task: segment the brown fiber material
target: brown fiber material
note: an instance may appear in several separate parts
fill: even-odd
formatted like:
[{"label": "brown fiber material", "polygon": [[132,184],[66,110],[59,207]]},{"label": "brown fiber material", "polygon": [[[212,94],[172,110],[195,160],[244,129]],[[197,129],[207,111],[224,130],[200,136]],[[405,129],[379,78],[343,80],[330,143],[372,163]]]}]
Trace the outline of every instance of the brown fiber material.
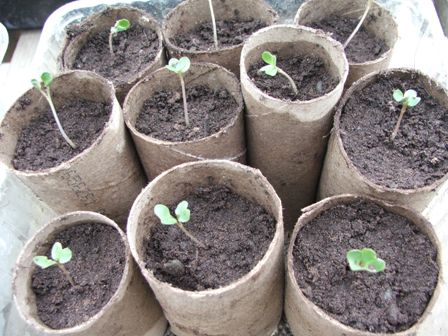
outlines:
[{"label": "brown fiber material", "polygon": [[[170,57],[175,57],[188,56],[193,62],[209,62],[221,65],[239,76],[239,60],[243,43],[232,46],[219,48],[218,50],[198,51],[192,51],[176,46],[173,42],[174,38],[195,28],[202,23],[211,21],[208,1],[204,0],[186,0],[173,9],[166,17],[162,28],[166,46]],[[268,25],[272,25],[277,21],[278,17],[275,11],[263,0],[213,0],[214,11],[216,20],[225,20],[237,17],[244,20],[251,19],[256,19],[260,20]]]},{"label": "brown fiber material", "polygon": [[[414,70],[404,69],[395,69],[371,74],[358,81],[347,91],[339,104],[335,119],[334,129],[330,139],[320,182],[319,189],[319,198],[322,198],[339,194],[348,193],[353,193],[365,195],[378,198],[412,208],[417,211],[421,212],[430,207],[431,202],[437,203],[438,200],[445,196],[438,192],[445,187],[448,180],[448,174],[431,184],[419,188],[409,189],[390,188],[376,184],[360,173],[348,156],[343,144],[341,137],[341,132],[340,119],[343,107],[351,96],[355,94],[374,81],[379,76],[386,74],[390,76],[409,79],[412,75],[419,77],[418,81],[422,83],[428,93],[442,105],[448,108],[448,96],[446,91],[439,84],[423,74]],[[438,205],[441,209],[445,209],[447,205],[442,202]],[[407,112],[412,113],[411,109]]]},{"label": "brown fiber material", "polygon": [[[285,313],[292,332],[296,335],[307,336],[320,336],[324,335],[341,336],[372,336],[380,334],[355,329],[341,323],[326,313],[309,300],[304,294],[300,288],[294,275],[293,262],[293,253],[294,243],[289,245],[287,257],[287,272],[285,302]],[[304,212],[298,221],[291,237],[291,242],[294,242],[301,229],[308,223],[317,217],[324,211],[333,207],[338,204],[345,204],[362,199],[375,203],[388,211],[405,217],[417,226],[429,239],[437,250],[437,262],[439,269],[439,273],[437,285],[431,299],[422,316],[417,323],[408,329],[391,335],[410,336],[431,335],[427,331],[436,320],[442,317],[436,314],[432,314],[433,308],[442,290],[443,281],[442,276],[442,266],[441,245],[431,225],[424,217],[412,210],[373,199],[359,196],[349,195],[341,195],[325,199],[303,210]]]},{"label": "brown fiber material", "polygon": [[[299,214],[301,208],[314,202],[328,135],[332,124],[333,109],[341,95],[348,72],[348,64],[341,45],[334,40],[309,28],[290,25],[278,25],[263,29],[253,35],[243,47],[241,61],[241,79],[243,95],[246,105],[246,120],[248,151],[248,161],[251,166],[259,168],[272,184],[282,200],[285,210],[285,227],[290,231]],[[285,55],[297,54],[318,56],[323,59],[332,76],[338,79],[338,83],[334,89],[325,95],[306,101],[286,101],[271,97],[260,90],[250,79],[248,72],[251,65],[259,61],[261,54],[265,49],[275,53],[279,51]]]},{"label": "brown fiber material", "polygon": [[173,142],[160,140],[138,132],[135,127],[135,123],[145,101],[156,92],[163,90],[172,90],[181,92],[180,83],[178,76],[164,68],[149,75],[132,88],[124,103],[124,116],[127,126],[130,130],[138,152],[148,178],[152,179],[162,172],[176,165],[187,162],[208,159],[225,159],[245,163],[246,152],[244,135],[243,102],[240,85],[235,75],[223,68],[214,64],[192,63],[190,70],[184,76],[186,87],[205,85],[213,89],[220,89],[225,88],[235,100],[237,107],[236,115],[229,124],[218,132],[201,139],[182,142]]},{"label": "brown fiber material", "polygon": [[[69,160],[54,167],[37,171],[21,171],[13,169],[12,162],[18,138],[23,128],[34,118],[48,109],[48,103],[38,91],[34,89],[28,91],[10,108],[2,122],[0,129],[0,161],[7,167],[42,200],[58,213],[80,210],[89,210],[103,213],[121,224],[125,222],[129,210],[134,199],[145,185],[146,181],[130,138],[127,134],[120,107],[115,98],[114,90],[110,82],[91,72],[83,71],[71,71],[55,77],[51,87],[53,100],[57,102],[74,97],[104,103],[113,107],[111,114],[98,138],[86,149]],[[19,104],[23,100],[27,100],[31,103],[25,107]]]},{"label": "brown fiber material", "polygon": [[[66,214],[55,219],[46,225],[33,236],[24,247],[16,262],[13,281],[13,291],[14,301],[21,317],[33,332],[40,335],[89,336],[95,335],[140,336],[163,336],[166,328],[166,322],[161,309],[152,292],[136,267],[131,255],[125,234],[113,221],[97,213],[81,211]],[[55,330],[48,327],[39,319],[35,302],[36,298],[30,286],[32,274],[36,266],[31,262],[34,256],[43,254],[50,248],[55,236],[65,229],[79,224],[92,222],[101,223],[112,227],[118,231],[125,248],[125,264],[122,278],[116,291],[110,299],[101,310],[85,322],[73,327]]]},{"label": "brown fiber material", "polygon": [[[139,71],[135,73],[131,73],[119,80],[109,78],[114,84],[119,102],[122,103],[127,93],[135,83],[146,75],[156,70],[165,64],[162,33],[157,21],[149,14],[136,8],[123,6],[121,7],[112,7],[90,16],[84,21],[80,25],[77,29],[78,33],[73,38],[67,37],[64,48],[59,60],[60,62],[59,66],[61,70],[65,70],[74,69],[74,65],[78,54],[88,40],[97,34],[105,30],[108,32],[117,20],[125,18],[131,22],[131,26],[137,24],[156,33],[159,46],[154,59],[149,63],[141,67]],[[108,44],[104,47],[108,50]]]},{"label": "brown fiber material", "polygon": [[[185,163],[163,173],[154,179],[143,191],[134,204],[129,218],[127,231],[132,253],[146,279],[155,293],[171,326],[172,332],[178,336],[192,336],[196,335],[219,336],[227,335],[238,336],[271,336],[280,320],[283,307],[283,291],[284,271],[283,267],[284,243],[283,221],[280,200],[266,179],[258,170],[233,162],[222,160],[209,160],[199,162]],[[211,184],[217,184],[227,186],[236,193],[259,204],[275,217],[276,225],[274,237],[263,257],[250,272],[239,279],[223,287],[217,289],[197,291],[186,291],[156,279],[152,271],[146,268],[144,259],[145,249],[144,242],[153,226],[160,223],[152,211],[156,203],[171,204],[179,199],[183,199],[197,187]]]},{"label": "brown fiber material", "polygon": [[[383,53],[380,57],[375,60],[361,63],[349,62],[350,67],[348,77],[345,86],[348,87],[354,82],[365,75],[374,71],[381,70],[387,68],[390,61],[393,49],[398,37],[398,30],[397,25],[391,13],[374,1],[367,17],[363,24],[367,31],[385,42],[389,49]],[[334,15],[356,19],[360,19],[366,7],[367,0],[308,0],[300,6],[294,20],[295,24],[300,25],[309,25],[312,23],[317,22]]]}]

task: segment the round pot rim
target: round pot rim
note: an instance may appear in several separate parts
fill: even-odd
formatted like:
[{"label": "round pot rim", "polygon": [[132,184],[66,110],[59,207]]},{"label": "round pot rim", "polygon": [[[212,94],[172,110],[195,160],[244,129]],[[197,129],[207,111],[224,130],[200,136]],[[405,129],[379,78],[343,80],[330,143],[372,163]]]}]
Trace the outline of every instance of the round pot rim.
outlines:
[{"label": "round pot rim", "polygon": [[390,192],[397,192],[404,195],[411,195],[426,192],[431,192],[448,180],[448,171],[439,179],[428,185],[412,189],[392,188],[380,185],[370,180],[358,170],[359,169],[355,166],[345,150],[341,135],[341,124],[340,119],[343,108],[354,92],[356,92],[360,86],[367,82],[371,82],[374,77],[381,76],[388,74],[399,73],[403,74],[410,73],[416,74],[431,81],[444,91],[448,97],[448,93],[446,89],[434,79],[419,70],[408,68],[390,68],[384,70],[376,71],[362,77],[353,83],[340,100],[334,117],[334,124],[333,131],[336,139],[337,145],[346,164],[357,176],[360,180],[371,188],[376,189],[383,193]]},{"label": "round pot rim", "polygon": [[[231,119],[229,123],[220,129],[219,131],[202,138],[184,141],[174,141],[162,140],[145,134],[137,130],[134,123],[130,123],[130,118],[129,97],[136,91],[138,87],[147,83],[155,83],[159,74],[170,72],[164,67],[156,70],[143,78],[134,85],[126,96],[123,105],[123,115],[126,126],[131,130],[134,135],[147,142],[155,143],[167,146],[175,146],[181,144],[195,144],[200,142],[207,141],[213,138],[217,138],[228,131],[228,129],[234,126],[238,118],[244,111],[244,105],[241,93],[241,83],[239,82],[234,74],[225,68],[217,64],[206,62],[191,62],[191,68],[213,68],[223,72],[238,85],[238,89],[239,99],[235,99],[227,87],[223,86],[232,96],[237,104],[235,116]],[[173,77],[178,75],[172,73]],[[139,115],[141,111],[139,111],[137,115]],[[149,95],[146,99],[150,98]],[[156,86],[155,84],[149,84]]]},{"label": "round pot rim", "polygon": [[[378,57],[373,60],[362,62],[354,62],[348,61],[350,66],[356,68],[360,67],[360,68],[364,67],[368,65],[374,65],[383,61],[389,57],[392,53],[395,45],[398,39],[398,26],[391,12],[375,0],[374,0],[372,5],[376,6],[391,19],[390,22],[393,23],[393,28],[395,32],[394,42],[392,46]],[[305,5],[309,6],[316,0],[305,0],[299,8],[294,18],[294,24],[301,26],[303,26],[303,24],[298,23],[299,19],[300,13]]]},{"label": "round pot rim", "polygon": [[[72,332],[76,333],[87,330],[106,314],[113,304],[122,299],[127,291],[121,289],[130,283],[133,268],[132,261],[132,256],[127,238],[125,234],[114,221],[99,213],[88,211],[73,211],[54,218],[39,229],[26,243],[22,248],[13,270],[13,299],[20,315],[23,320],[27,320],[38,332],[55,335],[65,335]],[[46,325],[42,322],[31,316],[27,317],[19,307],[17,295],[16,280],[19,276],[23,267],[19,264],[25,256],[25,252],[34,250],[36,245],[44,241],[46,236],[45,232],[51,225],[55,227],[48,234],[54,234],[70,227],[84,224],[90,221],[97,221],[101,224],[111,226],[119,233],[123,247],[125,260],[125,264],[120,281],[117,288],[106,304],[95,314],[86,321],[71,327],[59,329],[54,329]],[[62,226],[54,226],[58,221],[74,221],[72,222],[63,224]],[[30,270],[29,277],[33,274]]]},{"label": "round pot rim", "polygon": [[[114,86],[120,87],[124,85],[131,85],[136,82],[138,78],[156,64],[163,54],[164,48],[164,37],[160,26],[158,22],[151,14],[136,7],[131,6],[128,4],[112,4],[103,9],[88,16],[79,24],[83,25],[87,23],[93,24],[92,18],[100,15],[104,12],[117,12],[124,11],[135,12],[148,19],[148,23],[153,26],[152,28],[157,36],[158,48],[153,60],[140,70],[132,75],[127,81],[117,81]],[[67,64],[66,59],[66,55],[67,49],[82,35],[89,34],[93,27],[89,27],[89,29],[80,33],[70,40],[66,40],[65,44],[59,56],[59,67],[61,71],[69,71],[72,66]],[[114,80],[98,75],[100,76],[108,81],[114,83]]]},{"label": "round pot rim", "polygon": [[[218,49],[204,50],[191,50],[177,46],[170,39],[166,37],[167,26],[172,17],[179,10],[188,5],[191,2],[187,0],[180,3],[175,7],[168,13],[163,21],[162,28],[162,34],[164,38],[165,44],[168,47],[166,48],[175,50],[180,53],[187,55],[189,54],[194,55],[215,55],[223,52],[240,48],[244,45],[245,41],[235,45],[222,47],[223,46],[219,46]],[[267,11],[271,14],[273,23],[278,22],[278,15],[276,12],[267,2],[263,1],[263,6],[265,6]]]},{"label": "round pot rim", "polygon": [[[91,151],[98,144],[103,140],[107,132],[111,126],[119,116],[120,111],[117,111],[118,103],[115,97],[115,90],[112,83],[94,72],[85,70],[68,70],[57,74],[56,78],[67,76],[78,73],[83,73],[87,75],[92,79],[96,80],[101,84],[108,87],[109,94],[108,101],[110,104],[111,111],[108,119],[104,125],[102,130],[95,140],[85,149],[81,152],[67,160],[62,162],[56,166],[37,170],[19,170],[14,168],[11,162],[3,162],[8,168],[14,171],[17,176],[41,176],[56,173],[69,168],[74,163],[82,159],[83,156]],[[7,115],[18,101],[36,89],[30,88],[17,99],[14,103],[7,111],[3,120],[5,120]],[[4,126],[2,120],[0,127]]]},{"label": "round pot rim", "polygon": [[[274,235],[271,240],[268,247],[263,256],[248,273],[226,285],[213,289],[207,289],[199,291],[195,291],[185,290],[174,286],[170,283],[158,280],[151,269],[148,269],[142,261],[139,252],[137,251],[136,244],[129,244],[131,252],[143,275],[147,279],[161,287],[169,290],[175,293],[180,294],[188,293],[191,297],[198,298],[209,297],[222,295],[243,285],[255,274],[259,272],[266,262],[275,252],[275,247],[283,238],[284,233],[283,226],[283,214],[280,200],[273,187],[259,170],[239,163],[226,160],[212,159],[207,160],[183,163],[167,170],[152,180],[142,191],[135,201],[130,211],[129,218],[137,218],[135,212],[136,205],[143,202],[152,187],[167,175],[171,174],[175,171],[181,168],[188,167],[201,166],[205,164],[220,167],[227,167],[232,166],[237,167],[243,172],[253,174],[262,180],[271,196],[272,201],[280,205],[277,214],[272,214],[277,216]],[[129,229],[131,221],[128,221],[127,228],[127,232],[132,232]],[[135,243],[134,237],[128,235],[128,239],[133,239]]]},{"label": "round pot rim", "polygon": [[[320,31],[309,27],[290,24],[276,24],[261,29],[254,33],[248,40],[264,33],[269,30],[294,30],[298,32],[303,32],[306,34],[312,34],[316,36],[320,39],[328,42],[333,45],[334,48],[341,52],[341,56],[344,63],[344,67],[342,70],[343,74],[338,76],[338,83],[332,90],[318,97],[307,100],[299,100],[289,101],[270,96],[260,89],[250,78],[244,62],[243,55],[247,54],[249,50],[247,48],[247,43],[244,44],[241,55],[242,55],[240,62],[241,76],[241,81],[245,80],[250,90],[253,90],[262,97],[263,100],[270,101],[274,103],[286,105],[306,105],[315,103],[325,99],[338,91],[342,91],[345,82],[348,76],[349,68],[348,62],[347,60],[341,44]],[[303,41],[301,40],[294,42],[284,42],[287,43],[300,43]],[[267,43],[267,41],[260,45]]]},{"label": "round pot rim", "polygon": [[431,235],[425,234],[434,246],[437,252],[436,262],[439,269],[436,286],[432,295],[425,309],[417,321],[407,329],[394,333],[389,334],[396,336],[408,336],[416,331],[419,324],[430,314],[429,311],[434,305],[440,296],[442,288],[443,276],[443,271],[441,243],[430,222],[419,213],[412,209],[376,198],[362,195],[352,194],[342,194],[325,198],[314,204],[302,209],[302,214],[296,223],[291,236],[286,257],[286,275],[290,282],[293,290],[299,296],[301,301],[305,302],[319,318],[328,320],[332,324],[342,331],[351,335],[368,336],[377,336],[381,334],[353,328],[353,327],[344,324],[331,316],[304,295],[295,277],[293,267],[293,258],[292,254],[295,241],[300,230],[323,211],[321,206],[332,200],[337,200],[339,204],[343,204],[358,200],[363,200],[374,203],[390,212],[396,213],[396,208],[406,212],[406,215],[399,214],[407,218],[411,214],[422,219],[426,229],[432,233]]}]

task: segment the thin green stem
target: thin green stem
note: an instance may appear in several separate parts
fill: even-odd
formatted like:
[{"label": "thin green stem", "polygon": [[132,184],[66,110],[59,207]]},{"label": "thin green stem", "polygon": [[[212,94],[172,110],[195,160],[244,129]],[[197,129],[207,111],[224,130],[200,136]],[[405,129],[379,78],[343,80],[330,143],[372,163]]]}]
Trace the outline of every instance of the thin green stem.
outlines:
[{"label": "thin green stem", "polygon": [[217,30],[216,23],[213,6],[212,1],[213,0],[208,0],[209,4],[210,12],[212,21],[213,31],[213,36],[215,49],[218,49],[218,45]]},{"label": "thin green stem", "polygon": [[344,50],[359,30],[361,27],[372,5],[373,1],[374,0],[368,0],[366,8],[358,24],[343,45]]},{"label": "thin green stem", "polygon": [[67,279],[74,288],[75,284],[75,283],[73,279],[63,264],[58,263],[55,265],[57,265]]},{"label": "thin green stem", "polygon": [[55,109],[53,102],[51,98],[50,88],[48,86],[46,89],[46,93],[42,91],[41,92],[46,99],[49,104],[54,118],[57,124],[59,130],[66,142],[74,149],[77,147],[72,140],[68,137],[63,128],[61,124]]},{"label": "thin green stem", "polygon": [[390,137],[390,139],[392,142],[395,138],[397,134],[403,117],[405,113],[407,108],[407,104],[403,104],[400,113],[399,118],[395,127]]},{"label": "thin green stem", "polygon": [[206,245],[193,236],[179,221],[176,222],[177,226],[190,238],[195,244],[204,248],[206,248]]},{"label": "thin green stem", "polygon": [[281,68],[277,67],[278,72],[286,78],[289,82],[296,96],[298,94],[298,90],[296,85],[293,79],[284,71]]},{"label": "thin green stem", "polygon": [[187,103],[186,94],[185,83],[182,74],[179,74],[179,77],[181,82],[182,94],[183,98],[184,114],[185,122],[187,127],[191,126],[190,125]]}]

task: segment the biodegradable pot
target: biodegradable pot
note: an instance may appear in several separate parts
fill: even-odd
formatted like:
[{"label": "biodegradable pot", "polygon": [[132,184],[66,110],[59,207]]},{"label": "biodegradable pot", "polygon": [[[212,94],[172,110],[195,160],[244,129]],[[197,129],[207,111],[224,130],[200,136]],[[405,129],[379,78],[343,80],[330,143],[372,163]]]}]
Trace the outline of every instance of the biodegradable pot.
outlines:
[{"label": "biodegradable pot", "polygon": [[[51,88],[53,99],[56,103],[72,97],[110,104],[112,108],[111,114],[100,135],[92,145],[79,154],[69,160],[51,168],[34,171],[22,171],[14,169],[12,162],[17,142],[23,128],[27,126],[30,121],[48,108],[48,103],[38,91],[34,89],[27,91],[10,109],[5,116],[0,127],[0,161],[8,168],[42,200],[58,213],[79,210],[88,210],[101,212],[112,218],[119,223],[124,223],[133,201],[147,182],[140,165],[131,140],[127,134],[120,106],[116,100],[112,84],[103,78],[91,72],[85,71],[70,71],[54,78]],[[25,105],[20,102],[28,100],[31,104]]]},{"label": "biodegradable pot", "polygon": [[[225,335],[240,336],[269,336],[275,331],[283,310],[283,290],[284,276],[283,253],[284,236],[281,203],[275,192],[266,179],[258,170],[233,162],[222,160],[206,160],[208,161],[186,163],[175,167],[163,173],[153,180],[142,192],[134,204],[128,222],[127,231],[132,253],[161,305],[174,333],[178,336],[206,335],[211,336]],[[151,270],[146,268],[143,256],[145,248],[142,243],[153,225],[160,225],[152,211],[156,203],[169,204],[185,196],[196,187],[209,184],[210,178],[215,183],[227,186],[240,195],[258,203],[271,213],[276,220],[276,233],[264,256],[250,272],[238,280],[221,288],[199,291],[188,291],[177,288],[156,278]]]},{"label": "biodegradable pot", "polygon": [[[104,216],[93,212],[77,211],[60,216],[41,228],[27,243],[22,250],[17,260],[14,272],[13,285],[13,296],[20,316],[34,333],[41,335],[87,336],[96,335],[108,335],[163,336],[166,329],[167,323],[162,311],[152,292],[141,275],[132,258],[126,236],[116,223]],[[125,251],[125,265],[121,281],[116,291],[106,305],[102,307],[100,311],[86,321],[76,326],[62,329],[53,329],[45,325],[38,316],[37,312],[35,295],[31,288],[31,277],[35,267],[32,260],[34,256],[44,254],[50,248],[55,236],[65,229],[81,224],[93,222],[104,224],[112,227],[119,232]]]},{"label": "biodegradable pot", "polygon": [[[338,110],[335,116],[335,121],[333,131],[330,138],[319,187],[319,191],[318,195],[319,199],[339,194],[348,193],[353,193],[360,194],[382,199],[386,201],[395,203],[412,208],[417,211],[421,212],[430,207],[430,203],[447,197],[438,191],[440,191],[447,186],[448,173],[440,179],[429,185],[413,189],[403,189],[386,187],[372,182],[357,169],[349,157],[344,147],[341,135],[341,114],[344,107],[350,97],[360,91],[381,76],[385,74],[392,74],[401,78],[408,78],[415,75],[419,77],[424,84],[426,90],[441,104],[448,108],[448,96],[446,90],[439,84],[422,73],[414,70],[402,69],[394,69],[373,73],[356,82],[344,95],[338,106]],[[442,210],[446,209],[446,205],[442,202],[430,211]]]},{"label": "biodegradable pot", "polygon": [[126,124],[131,133],[142,163],[149,179],[152,179],[167,169],[182,163],[207,159],[225,159],[242,163],[246,162],[246,150],[245,145],[243,112],[244,108],[240,85],[235,75],[220,66],[208,63],[193,63],[185,77],[185,84],[187,88],[193,85],[206,85],[213,89],[225,88],[235,100],[237,105],[237,115],[229,124],[216,133],[201,139],[181,142],[175,142],[160,140],[142,133],[135,128],[136,121],[145,101],[160,90],[181,90],[178,76],[164,68],[160,69],[146,77],[130,90],[124,104],[124,116]]},{"label": "biodegradable pot", "polygon": [[[349,74],[345,85],[348,87],[354,82],[365,75],[375,71],[387,68],[390,62],[394,46],[398,38],[398,27],[391,13],[374,1],[363,24],[369,33],[383,40],[390,49],[385,52],[378,58],[371,61],[360,63],[355,63],[349,62]],[[294,20],[294,24],[307,26],[314,22],[318,22],[330,16],[334,15],[351,18],[360,19],[366,7],[368,0],[336,0],[332,1],[322,0],[308,0],[300,6]]]},{"label": "biodegradable pot", "polygon": [[[200,0],[185,0],[177,6],[167,15],[162,28],[166,47],[170,57],[175,57],[188,56],[193,62],[209,62],[218,64],[228,69],[238,76],[240,72],[239,67],[239,60],[243,43],[228,47],[221,47],[217,50],[211,49],[210,50],[192,51],[176,46],[173,41],[173,38],[183,33],[190,31],[204,22],[211,22],[211,18],[208,1]],[[263,0],[232,0],[218,1],[214,0],[213,5],[216,20],[227,20],[237,17],[245,20],[253,18],[260,20],[268,25],[272,25],[277,21],[278,17],[277,13]]]},{"label": "biodegradable pot", "polygon": [[[327,135],[330,131],[333,117],[333,108],[341,96],[348,71],[348,64],[340,43],[310,28],[287,25],[279,25],[265,28],[252,35],[243,46],[241,61],[241,84],[246,107],[246,120],[248,151],[248,161],[251,166],[259,168],[272,184],[282,200],[285,210],[285,227],[291,230],[301,208],[314,202],[319,177],[327,140]],[[248,75],[249,67],[260,59],[260,55],[266,49],[284,56],[313,54],[317,55],[325,61],[331,74],[340,80],[337,86],[330,92],[320,97],[305,101],[284,101],[267,95],[253,83]]]},{"label": "biodegradable pot", "polygon": [[359,199],[364,199],[375,203],[387,211],[403,216],[415,224],[429,239],[438,251],[437,260],[439,271],[438,281],[432,297],[419,321],[407,330],[395,333],[390,333],[386,335],[406,336],[429,335],[439,335],[431,325],[441,325],[435,322],[443,316],[439,308],[436,315],[434,307],[443,289],[442,264],[441,245],[430,223],[423,217],[413,210],[367,197],[346,194],[325,199],[304,209],[294,229],[290,242],[287,255],[287,267],[285,301],[285,313],[293,335],[308,336],[319,336],[323,335],[342,336],[373,336],[381,334],[359,330],[343,324],[332,317],[306,297],[299,286],[294,274],[293,263],[293,249],[296,238],[302,228],[325,211],[339,204],[347,204]]},{"label": "biodegradable pot", "polygon": [[126,95],[133,85],[146,75],[161,67],[165,64],[163,45],[163,37],[158,23],[151,15],[139,9],[126,6],[110,7],[105,10],[90,16],[84,21],[80,25],[78,34],[72,38],[67,37],[62,53],[59,58],[59,66],[60,70],[68,70],[73,68],[78,53],[90,38],[104,30],[109,31],[117,20],[125,18],[131,22],[131,25],[137,23],[139,26],[147,28],[153,31],[157,34],[159,43],[159,48],[154,60],[138,72],[133,74],[125,81],[113,81],[115,87],[118,100],[122,103]]}]

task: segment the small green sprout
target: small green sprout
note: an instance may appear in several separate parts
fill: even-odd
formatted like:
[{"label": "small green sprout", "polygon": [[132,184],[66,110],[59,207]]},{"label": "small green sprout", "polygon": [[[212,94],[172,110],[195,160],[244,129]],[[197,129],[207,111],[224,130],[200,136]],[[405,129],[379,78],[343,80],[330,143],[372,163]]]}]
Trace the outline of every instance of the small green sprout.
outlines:
[{"label": "small green sprout", "polygon": [[212,19],[213,35],[215,49],[218,49],[218,45],[217,30],[215,17],[213,7],[212,0],[208,0],[210,12],[211,18]]},{"label": "small green sprout", "polygon": [[402,105],[401,111],[396,125],[391,135],[390,140],[393,141],[397,134],[403,117],[406,111],[407,107],[413,107],[417,105],[421,100],[421,98],[417,96],[417,92],[411,89],[406,91],[404,94],[400,89],[395,89],[393,92],[393,96],[394,100]]},{"label": "small green sprout", "polygon": [[71,249],[67,247],[63,248],[61,242],[55,242],[51,250],[51,260],[46,256],[36,256],[32,259],[35,264],[43,269],[56,265],[60,269],[64,275],[68,280],[72,286],[75,286],[73,279],[63,264],[65,264],[72,259],[72,253]]},{"label": "small green sprout", "polygon": [[189,238],[195,242],[195,244],[204,248],[205,248],[205,244],[197,239],[186,229],[182,223],[187,223],[190,219],[190,211],[188,208],[188,202],[184,200],[179,203],[175,209],[175,213],[176,217],[172,216],[168,207],[162,204],[157,204],[154,208],[154,213],[160,220],[163,225],[172,225],[176,224]]},{"label": "small green sprout", "polygon": [[50,86],[53,80],[53,78],[51,74],[47,72],[43,72],[40,78],[42,80],[32,79],[31,81],[32,85],[44,96],[48,103],[52,112],[54,118],[57,124],[59,130],[61,134],[67,143],[74,149],[77,147],[72,140],[68,137],[63,128],[61,124],[59,119],[51,97]]},{"label": "small green sprout", "polygon": [[130,21],[126,19],[121,19],[116,21],[114,26],[110,28],[109,41],[109,46],[110,52],[113,56],[114,53],[113,48],[113,36],[120,32],[126,31],[126,30],[130,28]]},{"label": "small green sprout", "polygon": [[165,66],[168,70],[177,74],[180,80],[181,84],[183,101],[184,111],[184,115],[186,126],[189,127],[190,125],[188,111],[186,96],[185,82],[183,76],[189,69],[191,64],[189,57],[183,57],[179,59],[175,58],[170,58],[168,65]]},{"label": "small green sprout", "polygon": [[376,253],[373,249],[367,248],[360,249],[362,250],[355,249],[348,251],[346,256],[349,266],[352,271],[366,271],[374,273],[380,272],[384,270],[386,266],[385,261],[377,257]]},{"label": "small green sprout", "polygon": [[368,0],[367,3],[365,10],[360,20],[355,28],[347,39],[343,45],[344,50],[356,34],[358,32],[367,16],[368,13],[372,5],[373,1],[374,0]]},{"label": "small green sprout", "polygon": [[298,90],[296,85],[293,79],[284,71],[276,65],[277,61],[277,57],[273,54],[268,51],[264,51],[261,56],[262,60],[268,65],[263,66],[258,72],[260,73],[263,72],[267,75],[273,77],[277,75],[277,73],[279,73],[285,77],[289,82],[296,96],[298,94]]}]

